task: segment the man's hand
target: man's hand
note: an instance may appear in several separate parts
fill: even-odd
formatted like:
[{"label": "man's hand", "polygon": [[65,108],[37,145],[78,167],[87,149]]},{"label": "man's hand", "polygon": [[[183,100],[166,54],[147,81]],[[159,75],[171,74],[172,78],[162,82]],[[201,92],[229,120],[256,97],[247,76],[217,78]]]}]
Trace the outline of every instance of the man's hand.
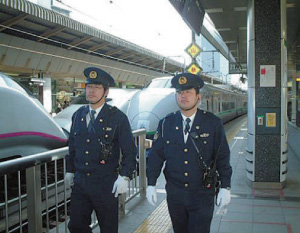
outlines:
[{"label": "man's hand", "polygon": [[129,178],[123,178],[123,177],[119,175],[113,186],[112,193],[115,193],[115,197],[118,197],[118,195],[126,192],[128,188],[128,182]]},{"label": "man's hand", "polygon": [[217,199],[216,205],[218,206],[218,210],[216,211],[221,211],[225,209],[230,202],[231,198],[231,195],[230,190],[229,190],[225,188],[221,188],[218,194]]},{"label": "man's hand", "polygon": [[68,188],[74,185],[74,180],[73,182],[74,178],[74,173],[66,173],[64,179],[65,184],[66,188]]},{"label": "man's hand", "polygon": [[148,186],[146,190],[146,196],[148,201],[151,205],[155,206],[155,205],[157,201],[157,195],[155,186]]}]

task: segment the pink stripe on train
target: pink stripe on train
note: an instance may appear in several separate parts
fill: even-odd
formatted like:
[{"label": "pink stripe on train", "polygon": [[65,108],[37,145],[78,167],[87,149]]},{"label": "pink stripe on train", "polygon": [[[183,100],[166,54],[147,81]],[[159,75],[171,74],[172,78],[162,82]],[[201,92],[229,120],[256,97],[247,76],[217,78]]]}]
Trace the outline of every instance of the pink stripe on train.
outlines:
[{"label": "pink stripe on train", "polygon": [[10,133],[0,134],[0,140],[6,138],[16,137],[23,136],[35,136],[47,138],[56,140],[57,141],[63,142],[67,142],[67,139],[60,138],[49,134],[37,132],[27,131],[23,131],[25,132],[20,132]]}]

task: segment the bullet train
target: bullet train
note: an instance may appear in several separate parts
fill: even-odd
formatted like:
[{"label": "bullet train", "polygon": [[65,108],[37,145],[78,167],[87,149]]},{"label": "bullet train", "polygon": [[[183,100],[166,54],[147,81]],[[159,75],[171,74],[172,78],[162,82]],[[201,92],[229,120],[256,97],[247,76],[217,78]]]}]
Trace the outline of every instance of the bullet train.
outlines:
[{"label": "bullet train", "polygon": [[[164,117],[169,113],[177,111],[178,107],[176,102],[175,89],[171,87],[171,81],[172,77],[164,77],[158,78],[152,80],[147,87],[136,93],[131,99],[126,113],[131,124],[132,130],[143,128],[147,130],[148,139],[155,133],[157,127],[160,119]],[[247,112],[247,97],[246,92],[240,91],[237,92],[229,90],[229,86],[223,85],[213,85],[205,83],[205,86],[199,91],[202,97],[199,106],[200,109],[212,112],[223,120],[223,124]]]},{"label": "bullet train", "polygon": [[67,142],[67,136],[60,127],[46,111],[40,102],[24,87],[12,78],[0,72],[0,141],[0,162],[6,160],[38,153],[66,146]]},{"label": "bullet train", "polygon": [[[141,90],[132,90],[111,88],[108,97],[108,103],[117,107],[125,113],[128,117],[132,130],[143,128],[147,129],[147,137],[151,139],[155,132],[160,119],[161,119],[170,113],[178,110],[175,94],[176,94],[175,89],[171,87],[171,76],[168,77],[156,78],[151,81],[146,87]],[[223,120],[224,123],[247,112],[247,96],[246,92],[240,91],[231,91],[228,86],[222,85],[212,85],[206,83],[200,92],[202,99],[199,105],[200,109],[212,112]],[[61,127],[67,131],[69,131],[71,123],[71,116],[81,105],[87,104],[84,95],[73,101],[71,106],[70,106],[53,118]]]}]

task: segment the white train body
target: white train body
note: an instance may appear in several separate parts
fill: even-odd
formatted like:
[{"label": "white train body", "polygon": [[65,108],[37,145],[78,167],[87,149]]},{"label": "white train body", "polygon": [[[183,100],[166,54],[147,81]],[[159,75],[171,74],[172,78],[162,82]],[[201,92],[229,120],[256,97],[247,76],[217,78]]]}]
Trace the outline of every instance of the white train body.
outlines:
[{"label": "white train body", "polygon": [[0,161],[6,159],[29,155],[46,151],[52,149],[59,148],[67,144],[67,137],[63,131],[46,111],[37,99],[27,93],[23,87],[22,87],[10,77],[0,73],[0,105],[1,109],[0,114]]},{"label": "white train body", "polygon": [[[176,93],[174,88],[171,88],[171,77],[154,78],[152,81],[147,87],[134,95],[131,99],[126,113],[129,119],[133,131],[144,127],[147,131],[149,136],[154,134],[160,120],[168,114],[175,111],[179,110],[176,101]],[[200,91],[202,98],[198,108],[212,112],[223,120],[224,123],[247,112],[247,95],[243,92],[238,93],[238,92],[231,91],[220,85],[218,86],[211,85],[206,83],[204,87]]]}]

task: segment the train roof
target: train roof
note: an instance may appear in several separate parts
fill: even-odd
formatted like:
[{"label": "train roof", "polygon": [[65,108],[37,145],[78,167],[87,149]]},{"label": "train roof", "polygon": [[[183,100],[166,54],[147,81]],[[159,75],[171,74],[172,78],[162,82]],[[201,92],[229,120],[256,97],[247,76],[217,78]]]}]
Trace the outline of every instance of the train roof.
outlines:
[{"label": "train roof", "polygon": [[[171,78],[172,80],[173,76],[165,76],[163,77],[155,78],[151,80],[151,82],[147,84],[146,88],[172,88],[171,85]],[[213,84],[205,82],[205,86],[207,86],[210,88],[216,88],[221,90],[224,91],[241,94],[245,94],[248,93],[244,90],[237,88],[237,87],[226,84]]]}]

